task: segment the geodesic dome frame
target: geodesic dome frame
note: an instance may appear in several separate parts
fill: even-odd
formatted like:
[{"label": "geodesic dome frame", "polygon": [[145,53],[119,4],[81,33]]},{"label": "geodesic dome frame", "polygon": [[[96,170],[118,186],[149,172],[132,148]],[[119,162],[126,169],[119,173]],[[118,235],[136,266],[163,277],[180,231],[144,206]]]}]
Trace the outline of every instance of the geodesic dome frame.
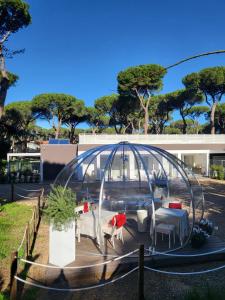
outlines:
[{"label": "geodesic dome frame", "polygon": [[[151,231],[150,236],[155,234],[156,219],[155,214],[158,197],[155,191],[163,193],[164,198],[175,198],[179,194],[179,198],[183,200],[186,208],[189,212],[189,232],[183,246],[187,244],[190,238],[194,224],[202,218],[204,213],[204,198],[201,187],[197,179],[188,167],[180,160],[175,156],[164,150],[153,146],[141,144],[134,144],[126,142],[121,142],[117,144],[112,144],[96,147],[83,153],[71,161],[58,175],[54,184],[72,188],[79,195],[91,193],[91,189],[95,188],[95,199],[98,204],[98,225],[101,229],[101,218],[103,210],[113,210],[112,203],[116,206],[115,211],[137,211],[142,205],[142,208],[151,207]],[[127,200],[125,195],[129,194],[129,199],[133,198],[137,191],[137,201]],[[155,248],[155,239],[151,237],[151,246]],[[148,197],[147,201],[139,200],[146,196]],[[114,200],[107,201],[110,197]],[[180,246],[171,250],[177,250]],[[109,208],[109,201],[111,205]]]}]

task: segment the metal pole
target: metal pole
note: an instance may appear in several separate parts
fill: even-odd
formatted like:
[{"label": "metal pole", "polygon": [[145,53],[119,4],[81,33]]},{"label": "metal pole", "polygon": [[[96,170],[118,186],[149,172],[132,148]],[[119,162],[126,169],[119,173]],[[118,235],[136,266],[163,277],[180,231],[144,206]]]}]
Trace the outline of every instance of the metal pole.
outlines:
[{"label": "metal pole", "polygon": [[143,244],[139,246],[139,261],[138,278],[138,300],[144,300],[144,246]]}]

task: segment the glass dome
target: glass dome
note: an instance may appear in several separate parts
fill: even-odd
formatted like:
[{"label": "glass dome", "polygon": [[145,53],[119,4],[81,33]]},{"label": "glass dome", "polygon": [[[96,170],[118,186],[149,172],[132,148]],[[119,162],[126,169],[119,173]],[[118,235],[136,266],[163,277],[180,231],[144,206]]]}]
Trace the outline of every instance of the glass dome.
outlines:
[{"label": "glass dome", "polygon": [[[90,224],[89,226],[96,226],[97,240],[100,246],[103,244],[104,228],[110,225],[110,215],[125,214],[126,220],[124,227],[124,239],[119,245],[124,252],[136,248],[137,244],[144,243],[146,247],[164,252],[171,251],[183,247],[188,243],[194,224],[202,218],[204,213],[204,199],[201,186],[196,178],[183,162],[169,152],[153,146],[141,144],[134,144],[123,141],[117,144],[106,145],[93,148],[81,154],[65,166],[56,178],[54,185],[60,185],[66,188],[71,188],[76,194],[76,201],[78,206],[83,202],[87,202],[90,208],[95,215],[95,225]],[[166,237],[162,242],[161,235]],[[169,235],[173,233],[173,238]]]}]

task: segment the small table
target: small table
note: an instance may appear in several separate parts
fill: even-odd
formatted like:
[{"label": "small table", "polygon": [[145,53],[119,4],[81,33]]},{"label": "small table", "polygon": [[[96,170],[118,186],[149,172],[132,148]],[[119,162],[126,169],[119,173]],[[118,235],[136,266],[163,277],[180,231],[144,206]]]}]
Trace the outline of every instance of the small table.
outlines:
[{"label": "small table", "polygon": [[99,214],[99,210],[97,208],[96,210],[90,211],[86,213],[81,214],[79,219],[78,222],[79,230],[80,234],[83,234],[91,237],[92,238],[97,239],[99,245],[102,237],[102,232],[100,227],[99,229],[99,225],[103,224],[107,223],[108,224],[111,219],[118,213],[114,212],[101,210],[101,217],[100,224],[98,218]]},{"label": "small table", "polygon": [[184,237],[185,238],[188,234],[189,224],[187,211],[182,209],[177,209],[163,208],[161,207],[155,211],[155,218],[156,222],[161,223],[163,223],[175,225],[175,230],[179,237],[181,245],[183,244]]},{"label": "small table", "polygon": [[157,233],[162,233],[162,241],[163,239],[163,234],[165,234],[169,235],[169,248],[171,248],[171,239],[170,237],[172,233],[173,235],[173,241],[175,245],[175,225],[169,224],[161,223],[157,225],[156,224],[155,237],[155,245],[157,241]]}]

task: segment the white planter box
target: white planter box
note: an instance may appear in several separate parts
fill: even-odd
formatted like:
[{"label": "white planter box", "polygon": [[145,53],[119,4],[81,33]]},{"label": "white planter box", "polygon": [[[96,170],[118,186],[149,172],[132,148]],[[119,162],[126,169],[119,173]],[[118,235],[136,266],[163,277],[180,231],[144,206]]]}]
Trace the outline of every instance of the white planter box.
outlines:
[{"label": "white planter box", "polygon": [[52,224],[50,224],[49,233],[49,263],[61,267],[63,267],[75,261],[75,221],[73,221],[67,229],[62,231],[54,230]]}]

